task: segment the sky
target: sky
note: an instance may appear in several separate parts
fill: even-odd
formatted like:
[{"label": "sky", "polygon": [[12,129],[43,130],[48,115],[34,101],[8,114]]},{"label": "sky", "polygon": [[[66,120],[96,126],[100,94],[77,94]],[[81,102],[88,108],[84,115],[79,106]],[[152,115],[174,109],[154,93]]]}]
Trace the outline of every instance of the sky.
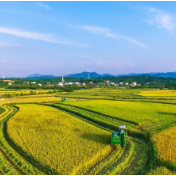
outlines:
[{"label": "sky", "polygon": [[25,77],[31,74],[37,73],[46,75],[51,74],[59,76],[86,71],[91,72],[95,71],[100,74],[108,73],[113,75],[131,73],[168,72],[172,72],[176,71],[176,11],[176,2],[156,2],[148,2],[140,1],[134,2],[130,1],[92,2],[93,1],[85,2],[65,2],[32,1],[24,2],[10,2],[0,1],[0,78],[3,74],[7,77]]}]

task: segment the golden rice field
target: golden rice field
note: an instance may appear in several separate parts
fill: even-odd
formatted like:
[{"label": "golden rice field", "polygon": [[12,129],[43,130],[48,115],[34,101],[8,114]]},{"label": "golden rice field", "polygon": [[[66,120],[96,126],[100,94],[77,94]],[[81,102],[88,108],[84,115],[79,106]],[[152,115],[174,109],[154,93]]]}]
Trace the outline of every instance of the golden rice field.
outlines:
[{"label": "golden rice field", "polygon": [[35,97],[28,96],[26,97],[20,97],[8,98],[4,98],[4,100],[0,102],[2,104],[8,104],[15,103],[13,104],[20,103],[33,103],[37,102],[35,103],[48,102],[54,102],[61,101],[61,98],[59,97],[55,97],[51,96],[49,97],[43,96],[45,97],[39,96],[40,97],[33,96]]},{"label": "golden rice field", "polygon": [[157,145],[156,146],[158,153],[158,157],[162,160],[171,162],[176,163],[176,126],[172,127],[161,132],[156,134],[152,137],[153,142]]},{"label": "golden rice field", "polygon": [[[175,90],[157,90],[150,91],[137,89],[131,90],[100,88],[95,89],[81,90],[77,90],[73,92],[65,92],[49,94],[25,95],[20,97],[6,98],[0,102],[0,175],[6,174],[11,175],[23,175],[27,174],[32,175],[36,174],[41,175],[47,174],[74,175],[89,175],[93,174],[98,175],[141,175],[145,174],[150,175],[176,175],[176,105],[174,104],[175,98],[169,94],[175,94]],[[119,130],[119,125],[126,125],[127,135],[127,144],[124,149],[119,145],[110,145],[111,132]],[[61,102],[61,97],[72,97],[69,102]]]},{"label": "golden rice field", "polygon": [[[21,91],[15,90],[6,90],[2,89],[4,90],[0,90],[0,95],[9,94],[21,94],[21,93],[25,95],[26,94],[30,94],[31,92],[31,90],[19,90]],[[48,92],[48,90],[32,90],[32,92],[35,92],[37,94],[44,93]]]},{"label": "golden rice field", "polygon": [[157,90],[153,91],[142,91],[138,93],[135,93],[138,95],[145,96],[160,97],[175,97],[176,95],[176,90]]},{"label": "golden rice field", "polygon": [[110,133],[73,117],[72,116],[58,110],[50,107],[32,104],[27,104],[25,105],[18,105],[20,111],[12,118],[8,122],[7,131],[11,139],[18,145],[27,153],[31,155],[38,161],[44,165],[48,166],[55,170],[57,174],[67,174],[76,173],[77,170],[82,167],[89,164],[95,158],[102,155],[105,155],[110,152],[111,148],[109,144],[109,137]]},{"label": "golden rice field", "polygon": [[[77,98],[81,98],[98,99],[113,99],[126,98],[130,98],[137,97],[141,98],[142,97],[135,94],[136,93],[140,91],[140,89],[129,89],[113,88],[115,89],[107,88],[93,88],[95,89],[90,89],[76,90],[73,92],[66,92],[56,93],[56,95],[61,96],[73,97]],[[147,88],[146,90],[148,90]]]}]

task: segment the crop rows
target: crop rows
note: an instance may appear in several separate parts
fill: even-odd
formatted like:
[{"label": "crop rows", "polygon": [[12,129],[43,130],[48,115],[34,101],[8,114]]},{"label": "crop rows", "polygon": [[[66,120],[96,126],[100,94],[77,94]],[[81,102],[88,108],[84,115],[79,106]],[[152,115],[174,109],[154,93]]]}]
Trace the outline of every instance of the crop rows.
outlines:
[{"label": "crop rows", "polygon": [[[11,117],[17,112],[17,109],[9,106],[7,106],[5,107],[6,111],[2,114],[1,113],[0,122],[0,160],[3,162],[0,162],[0,169],[3,174],[12,174],[16,175],[21,174],[36,174],[36,169],[30,164],[14,150],[14,146],[13,148],[9,143],[11,141],[8,141],[8,135],[6,132],[6,121]],[[40,172],[38,173],[43,173],[41,172]]]},{"label": "crop rows", "polygon": [[175,105],[165,104],[156,103],[134,102],[115,101],[101,100],[102,101],[96,100],[91,100],[93,101],[72,102],[64,103],[72,106],[80,108],[85,109],[88,111],[92,111],[101,114],[112,117],[125,122],[139,126],[139,130],[144,131],[149,131],[152,129],[159,128],[164,125],[167,124],[171,123],[176,122],[176,118],[174,117],[176,113],[176,110]]},{"label": "crop rows", "polygon": [[55,104],[51,106],[57,107],[69,112],[72,112],[80,116],[82,116],[87,119],[92,121],[93,122],[99,123],[99,124],[104,126],[105,127],[111,127],[111,129],[116,130],[118,130],[120,125],[126,125],[128,129],[134,130],[134,125],[129,123],[125,121],[119,120],[119,119],[104,115],[102,115],[98,113],[89,111],[89,110],[84,109],[77,107],[64,104]]},{"label": "crop rows", "polygon": [[41,105],[31,104],[20,105],[17,106],[21,109],[15,116],[8,121],[8,127],[7,131],[10,137],[14,142],[14,143],[20,147],[23,152],[23,156],[28,153],[28,157],[32,162],[34,167],[35,165],[40,164],[39,168],[47,174],[73,174],[79,172],[92,166],[98,159],[103,158],[111,152],[111,148],[109,144],[109,139],[110,133],[71,116],[55,108],[50,107]]},{"label": "crop rows", "polygon": [[[128,142],[127,147],[124,149],[119,149],[120,146],[117,145],[118,148],[112,152],[112,153],[92,167],[91,169],[86,172],[80,173],[79,174],[93,175],[98,174],[111,174],[109,175],[120,174],[130,174],[128,173],[135,174],[144,173],[145,171],[145,167],[147,163],[148,157],[148,147],[146,143],[138,140],[137,139],[133,139],[129,141]],[[77,116],[81,115],[80,116],[92,121],[96,122],[96,123],[101,121],[98,120],[103,120],[107,123],[111,121],[111,117],[110,119],[105,116],[101,115],[81,109],[61,104],[58,104],[54,106],[60,108],[63,110],[68,112],[72,112],[76,114]],[[116,119],[117,130],[119,124],[124,124],[124,122],[120,121],[119,120],[118,124]],[[101,125],[103,124],[99,123],[97,123]],[[126,171],[124,170],[127,169]]]},{"label": "crop rows", "polygon": [[[175,141],[175,127],[167,129],[160,133],[154,135],[152,138],[157,148],[159,159],[166,161],[163,165],[148,172],[147,168],[149,163],[149,145],[142,140],[141,140],[128,136],[126,148],[121,148],[120,145],[112,145],[111,148],[107,139],[110,137],[110,133],[107,134],[100,132],[101,135],[96,135],[92,133],[93,129],[92,127],[87,128],[80,119],[108,131],[117,131],[120,125],[126,125],[128,134],[133,136],[141,137],[144,133],[140,129],[138,125],[130,121],[91,110],[65,103],[56,103],[58,104],[45,103],[47,106],[31,104],[19,105],[17,107],[3,106],[4,109],[0,115],[0,174],[16,175],[25,174],[56,174],[99,175],[113,175],[120,174],[125,175],[142,174],[149,173],[147,174],[176,173],[168,170],[169,166],[166,162],[175,162],[175,148],[172,142],[166,145],[168,138],[173,137],[172,141]],[[159,122],[148,129],[153,130],[158,128],[162,128],[176,122],[175,118],[168,118],[167,122]],[[75,149],[79,147],[80,152],[73,149],[76,146],[75,139],[84,143],[84,139],[92,141],[98,141],[96,144],[92,142],[88,142],[82,146],[78,145]],[[85,155],[85,148],[94,147],[94,151],[99,151],[95,154],[91,149],[87,149],[89,156]],[[167,111],[166,115],[171,116],[175,113],[168,113]],[[71,160],[62,160],[62,158],[71,158]],[[79,163],[78,161],[84,159],[84,162]],[[77,121],[75,117],[79,117],[79,122]],[[83,156],[80,156],[81,152],[84,152]],[[105,136],[104,141],[102,140],[102,136]],[[104,142],[109,145],[100,144]],[[47,107],[49,106],[53,106],[56,108]],[[19,113],[16,113],[20,107]],[[163,150],[168,152],[163,153]]]},{"label": "crop rows", "polygon": [[160,160],[166,163],[167,162],[169,166],[175,169],[176,171],[176,146],[175,148],[176,140],[176,126],[175,126],[164,130],[158,133],[153,135],[152,139],[155,144],[156,148],[157,148],[157,152],[159,160]]}]

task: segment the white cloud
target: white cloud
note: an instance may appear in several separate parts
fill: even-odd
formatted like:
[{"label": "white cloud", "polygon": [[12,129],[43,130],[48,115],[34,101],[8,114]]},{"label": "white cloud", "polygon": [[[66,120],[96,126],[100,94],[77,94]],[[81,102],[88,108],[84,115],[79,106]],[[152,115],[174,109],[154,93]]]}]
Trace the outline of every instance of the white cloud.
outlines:
[{"label": "white cloud", "polygon": [[36,2],[35,4],[42,8],[44,8],[46,10],[50,10],[50,7],[47,5],[46,5],[41,2]]},{"label": "white cloud", "polygon": [[2,63],[11,63],[11,61],[7,60],[1,60]]},{"label": "white cloud", "polygon": [[80,28],[84,29],[92,33],[99,34],[103,34],[108,32],[109,30],[105,28],[93,26],[80,26]]},{"label": "white cloud", "polygon": [[0,33],[2,33],[12,35],[19,37],[31,39],[34,39],[43,41],[53,43],[60,44],[64,44],[77,46],[86,47],[92,47],[88,45],[87,45],[74,42],[71,41],[66,39],[56,39],[56,36],[52,34],[43,34],[34,32],[30,32],[17,29],[12,28],[0,27]]},{"label": "white cloud", "polygon": [[80,28],[88,31],[95,34],[101,34],[106,36],[110,38],[116,39],[120,39],[125,40],[139,46],[147,49],[151,49],[150,47],[145,44],[138,41],[128,36],[123,35],[119,34],[116,34],[110,31],[109,29],[95,26],[77,26]]},{"label": "white cloud", "polygon": [[150,13],[150,18],[151,19],[147,20],[147,23],[151,25],[153,24],[160,28],[163,28],[168,30],[172,30],[176,28],[176,15],[170,13],[165,11],[159,10],[155,8],[153,8],[147,7],[146,9],[148,13],[149,15]]}]

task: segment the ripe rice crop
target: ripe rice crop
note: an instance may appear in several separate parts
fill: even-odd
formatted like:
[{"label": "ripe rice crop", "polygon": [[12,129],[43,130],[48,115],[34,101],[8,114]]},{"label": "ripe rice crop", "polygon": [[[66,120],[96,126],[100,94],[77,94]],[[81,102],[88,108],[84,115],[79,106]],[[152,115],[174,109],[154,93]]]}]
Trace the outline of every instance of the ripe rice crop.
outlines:
[{"label": "ripe rice crop", "polygon": [[11,98],[7,98],[1,103],[4,104],[15,103],[13,104],[18,103],[34,103],[49,102],[54,102],[61,101],[61,98],[59,97],[55,97],[49,96],[51,97],[44,97],[46,96],[42,97],[41,96],[39,97],[32,97],[28,96],[30,97],[19,97]]},{"label": "ripe rice crop", "polygon": [[112,88],[94,88],[92,89],[76,90],[73,92],[62,92],[57,94],[58,96],[62,96],[63,95],[67,97],[83,98],[94,99],[109,99],[132,98],[137,97],[141,99],[142,97],[135,94],[135,93],[139,92],[139,89],[134,89],[136,90],[130,89]]},{"label": "ripe rice crop", "polygon": [[89,110],[104,114],[106,115],[115,117],[119,119],[122,119],[135,122],[135,123],[139,124],[140,128],[146,129],[151,127],[153,126],[157,126],[161,125],[170,121],[176,121],[176,115],[175,117],[176,111],[176,107],[175,105],[165,104],[156,103],[142,102],[135,102],[119,101],[99,100],[94,100],[90,101],[82,101],[70,102],[64,103],[71,105],[83,108]]},{"label": "ripe rice crop", "polygon": [[156,169],[152,169],[147,175],[176,175],[176,172],[173,172],[169,170],[165,167],[157,167]]},{"label": "ripe rice crop", "polygon": [[20,109],[18,113],[8,121],[7,126],[7,131],[11,139],[14,141],[16,145],[20,146],[22,150],[34,158],[44,166],[48,166],[58,174],[66,174],[75,173],[83,167],[88,166],[92,163],[93,164],[96,160],[97,157],[103,155],[101,154],[107,155],[111,150],[109,143],[110,137],[110,133],[87,123],[54,108],[46,106],[33,104],[26,104],[24,105],[17,105]]},{"label": "ripe rice crop", "polygon": [[8,136],[6,132],[6,121],[12,116],[16,113],[17,109],[9,106],[5,107],[3,108],[5,108],[5,112],[1,114],[0,119],[0,159],[2,163],[0,163],[0,169],[2,172],[1,174],[40,174],[44,174],[37,169],[30,164],[26,162],[26,160],[19,155],[7,141],[6,138]]},{"label": "ripe rice crop", "polygon": [[176,163],[176,126],[172,127],[154,135],[153,135],[152,139],[155,144],[156,144],[156,146],[158,153],[158,157],[162,160],[171,162]]},{"label": "ripe rice crop", "polygon": [[[28,94],[32,93],[31,92],[31,90],[20,90],[21,91],[17,90],[0,90],[0,95],[9,94],[21,94],[22,92],[23,95]],[[37,94],[44,93],[48,92],[48,90],[35,90],[37,91],[32,90],[33,91]]]},{"label": "ripe rice crop", "polygon": [[147,96],[158,97],[156,96],[161,97],[166,97],[164,96],[168,97],[167,96],[171,97],[176,96],[176,90],[156,90],[154,91],[142,91],[139,93],[135,93],[138,95],[145,96]]}]

